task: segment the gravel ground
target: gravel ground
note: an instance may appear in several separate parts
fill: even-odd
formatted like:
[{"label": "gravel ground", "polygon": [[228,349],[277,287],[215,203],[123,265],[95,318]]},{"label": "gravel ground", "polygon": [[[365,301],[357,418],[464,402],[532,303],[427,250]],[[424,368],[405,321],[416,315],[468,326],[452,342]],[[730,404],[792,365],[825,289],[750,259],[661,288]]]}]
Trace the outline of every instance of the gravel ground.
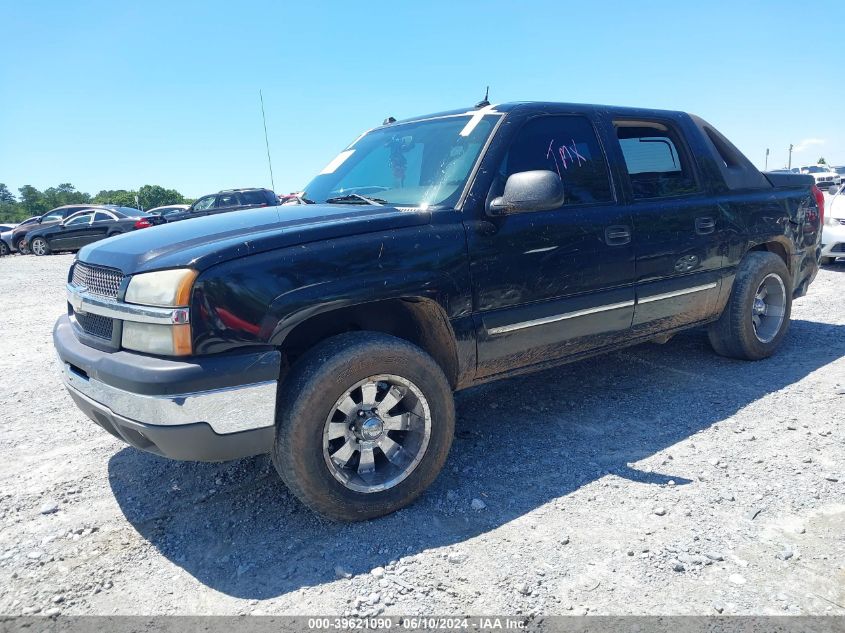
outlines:
[{"label": "gravel ground", "polygon": [[845,614],[845,307],[845,263],[822,270],[807,296],[795,302],[791,330],[779,355],[756,364],[715,357],[700,330],[683,334],[664,345],[650,344],[537,374],[474,388],[457,395],[457,435],[447,466],[432,488],[413,506],[383,519],[355,525],[333,524],[314,516],[287,492],[265,457],[220,464],[177,463],[127,448],[82,416],[60,385],[50,338],[51,325],[64,308],[63,285],[72,256],[18,257],[0,259],[2,413],[0,420],[0,613],[135,614],[486,614]]}]

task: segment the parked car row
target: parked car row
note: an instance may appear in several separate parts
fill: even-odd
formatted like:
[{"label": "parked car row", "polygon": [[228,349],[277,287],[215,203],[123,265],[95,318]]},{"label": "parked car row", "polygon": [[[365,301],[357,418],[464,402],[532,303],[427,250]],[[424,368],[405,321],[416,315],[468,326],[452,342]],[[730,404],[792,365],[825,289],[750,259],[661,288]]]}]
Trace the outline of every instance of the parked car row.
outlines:
[{"label": "parked car row", "polygon": [[76,251],[88,244],[113,236],[144,228],[215,214],[280,204],[280,198],[271,190],[259,188],[225,190],[202,197],[190,205],[178,204],[164,206],[144,211],[135,208],[112,205],[66,205],[53,209],[42,215],[29,218],[17,225],[0,226],[0,256],[16,252],[41,256],[60,251]]},{"label": "parked car row", "polygon": [[[778,169],[772,170],[772,173],[797,173],[811,175],[814,179],[817,186],[824,191],[832,187],[837,188],[842,184],[845,177],[845,166],[831,166],[824,164],[819,164],[800,167],[796,167],[789,169]],[[830,192],[832,196],[836,192],[832,190]]]},{"label": "parked car row", "polygon": [[815,183],[820,189],[824,190],[834,186],[840,186],[842,183],[842,172],[837,171],[844,168],[837,167],[833,167],[823,164],[813,165],[800,168],[800,173],[813,176]]}]

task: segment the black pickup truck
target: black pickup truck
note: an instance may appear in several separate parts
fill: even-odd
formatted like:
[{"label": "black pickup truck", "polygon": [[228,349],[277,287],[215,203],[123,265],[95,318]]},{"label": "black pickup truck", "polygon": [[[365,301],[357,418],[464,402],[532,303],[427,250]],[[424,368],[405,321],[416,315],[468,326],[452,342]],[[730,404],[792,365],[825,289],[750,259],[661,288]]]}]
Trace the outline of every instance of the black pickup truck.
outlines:
[{"label": "black pickup truck", "polygon": [[706,325],[715,352],[735,358],[758,360],[776,351],[788,328],[792,299],[804,294],[817,273],[824,199],[810,176],[761,173],[718,131],[698,117],[679,112],[553,103],[480,104],[475,107],[383,124],[361,136],[327,165],[291,204],[212,216],[124,235],[81,250],[67,277],[68,313],[55,324],[54,338],[67,388],[79,407],[105,430],[135,447],[177,459],[217,461],[269,452],[287,486],[310,507],[334,519],[355,520],[383,515],[408,504],[434,480],[447,458],[455,423],[452,391],[487,381],[545,368],[649,340],[664,341],[679,330]]}]

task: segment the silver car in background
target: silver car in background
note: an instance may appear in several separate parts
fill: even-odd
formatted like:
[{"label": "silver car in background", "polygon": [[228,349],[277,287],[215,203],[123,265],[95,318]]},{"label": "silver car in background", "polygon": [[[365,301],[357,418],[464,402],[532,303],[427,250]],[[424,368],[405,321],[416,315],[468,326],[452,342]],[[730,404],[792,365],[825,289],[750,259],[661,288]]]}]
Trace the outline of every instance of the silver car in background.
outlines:
[{"label": "silver car in background", "polygon": [[19,225],[16,223],[0,223],[0,256],[4,256],[12,254],[14,251],[12,236],[12,231]]}]

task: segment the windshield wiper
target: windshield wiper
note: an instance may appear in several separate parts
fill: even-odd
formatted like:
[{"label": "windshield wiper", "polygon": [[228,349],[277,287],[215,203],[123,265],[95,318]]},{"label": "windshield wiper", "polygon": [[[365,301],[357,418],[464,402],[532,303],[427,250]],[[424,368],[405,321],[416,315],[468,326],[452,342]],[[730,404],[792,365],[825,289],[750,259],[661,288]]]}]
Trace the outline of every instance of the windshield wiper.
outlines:
[{"label": "windshield wiper", "polygon": [[324,201],[328,204],[343,204],[348,203],[355,204],[359,204],[363,203],[378,206],[383,206],[384,204],[388,204],[386,200],[368,197],[355,193],[329,198]]}]

